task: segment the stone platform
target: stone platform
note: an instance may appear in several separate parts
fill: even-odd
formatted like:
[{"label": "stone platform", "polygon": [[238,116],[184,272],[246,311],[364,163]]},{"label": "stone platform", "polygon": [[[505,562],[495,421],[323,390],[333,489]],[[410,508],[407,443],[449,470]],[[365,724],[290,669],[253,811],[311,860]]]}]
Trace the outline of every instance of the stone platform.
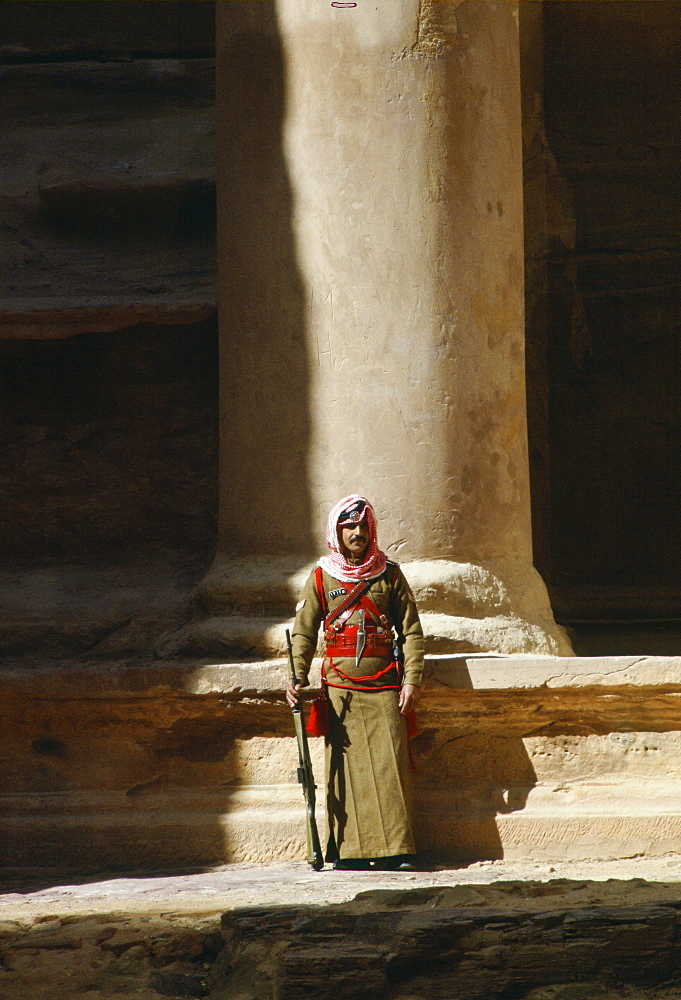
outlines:
[{"label": "stone platform", "polygon": [[42,882],[5,882],[0,888],[0,999],[5,1000],[104,1000],[192,996],[226,1000],[280,1000],[295,996],[313,1000],[371,997],[375,1000],[493,1000],[511,996],[528,1000],[677,1000],[680,993],[681,854],[662,858],[580,863],[482,862],[465,868],[401,873],[312,871],[304,862],[270,865],[230,865],[194,874],[102,876],[63,883],[46,876]]},{"label": "stone platform", "polygon": [[[7,669],[0,674],[4,787],[0,802],[0,841],[8,870],[149,870],[300,858],[303,798],[295,781],[296,755],[289,712],[281,695],[287,665],[279,658],[266,662],[82,664],[29,670]],[[454,865],[492,859],[556,860],[662,855],[681,848],[681,658],[642,657],[580,658],[517,656],[431,655],[420,713],[421,734],[416,738],[417,843],[425,858]],[[316,773],[323,774],[321,741],[311,741]],[[317,812],[323,836],[322,803]]]}]

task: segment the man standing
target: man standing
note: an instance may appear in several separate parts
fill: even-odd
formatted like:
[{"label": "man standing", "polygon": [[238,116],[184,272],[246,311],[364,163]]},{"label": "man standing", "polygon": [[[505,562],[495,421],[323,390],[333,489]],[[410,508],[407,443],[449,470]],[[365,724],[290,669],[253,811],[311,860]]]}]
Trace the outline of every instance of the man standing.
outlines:
[{"label": "man standing", "polygon": [[319,626],[324,623],[325,654],[322,669],[323,686],[329,697],[329,720],[326,742],[327,816],[329,835],[326,860],[343,869],[369,869],[373,860],[376,867],[389,870],[413,867],[414,848],[408,725],[418,701],[423,669],[423,635],[413,595],[400,568],[378,548],[374,510],[365,497],[350,495],[338,502],[329,514],[326,541],[331,554],[322,558],[308,579],[298,606],[292,636],[297,685],[288,681],[286,695],[291,708],[298,703],[300,687],[307,685],[310,665],[316,648]]}]

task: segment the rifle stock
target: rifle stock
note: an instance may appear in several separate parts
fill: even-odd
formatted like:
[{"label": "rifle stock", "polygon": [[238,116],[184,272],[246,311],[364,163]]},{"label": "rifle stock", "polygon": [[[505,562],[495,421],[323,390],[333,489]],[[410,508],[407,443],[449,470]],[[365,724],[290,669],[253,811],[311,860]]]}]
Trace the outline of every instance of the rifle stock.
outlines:
[{"label": "rifle stock", "polygon": [[[299,764],[297,770],[298,781],[302,786],[306,804],[306,822],[307,860],[314,870],[318,871],[322,869],[324,864],[316,821],[315,810],[316,798],[315,791],[316,787],[314,779],[301,699],[297,707],[292,710],[298,748]],[[286,633],[287,646],[291,678],[294,685],[298,682],[296,677],[290,633],[287,628]]]}]

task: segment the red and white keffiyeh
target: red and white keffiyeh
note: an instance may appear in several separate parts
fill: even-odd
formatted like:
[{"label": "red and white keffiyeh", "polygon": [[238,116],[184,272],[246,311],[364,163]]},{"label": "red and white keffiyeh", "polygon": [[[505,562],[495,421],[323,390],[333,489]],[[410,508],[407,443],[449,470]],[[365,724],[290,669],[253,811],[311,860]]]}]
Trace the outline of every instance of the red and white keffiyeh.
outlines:
[{"label": "red and white keffiyeh", "polygon": [[[387,560],[385,553],[378,548],[376,520],[372,505],[363,496],[351,494],[338,501],[330,512],[327,523],[326,542],[331,552],[331,556],[324,556],[319,559],[319,564],[326,573],[343,582],[354,582],[371,579],[379,576],[385,571]],[[338,528],[338,520],[341,514],[361,500],[365,503],[365,514],[369,537],[364,562],[354,565],[348,561],[342,550]]]}]

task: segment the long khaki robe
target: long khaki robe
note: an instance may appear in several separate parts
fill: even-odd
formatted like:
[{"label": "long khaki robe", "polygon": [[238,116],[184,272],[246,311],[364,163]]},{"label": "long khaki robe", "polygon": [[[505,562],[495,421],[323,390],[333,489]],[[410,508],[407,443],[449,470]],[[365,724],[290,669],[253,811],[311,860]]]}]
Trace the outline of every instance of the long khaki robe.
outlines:
[{"label": "long khaki robe", "polygon": [[[374,675],[390,664],[392,657],[362,657],[358,668],[353,658],[324,658],[330,702],[330,732],[326,740],[326,801],[329,836],[326,861],[351,858],[380,858],[415,853],[411,780],[406,721],[398,709],[399,690],[380,690],[386,684],[400,684],[395,669],[372,681],[353,682],[353,678]],[[390,562],[385,573],[373,583],[367,594],[401,636],[404,662],[402,682],[420,686],[423,669],[423,635],[413,595],[401,570]],[[323,614],[313,572],[307,580],[297,611],[292,639],[297,677],[306,684]],[[323,581],[329,613],[340,604],[355,585],[341,582],[323,572]],[[359,623],[356,609],[347,624]],[[353,683],[376,690],[359,691]],[[335,664],[350,680],[335,673]]]}]

